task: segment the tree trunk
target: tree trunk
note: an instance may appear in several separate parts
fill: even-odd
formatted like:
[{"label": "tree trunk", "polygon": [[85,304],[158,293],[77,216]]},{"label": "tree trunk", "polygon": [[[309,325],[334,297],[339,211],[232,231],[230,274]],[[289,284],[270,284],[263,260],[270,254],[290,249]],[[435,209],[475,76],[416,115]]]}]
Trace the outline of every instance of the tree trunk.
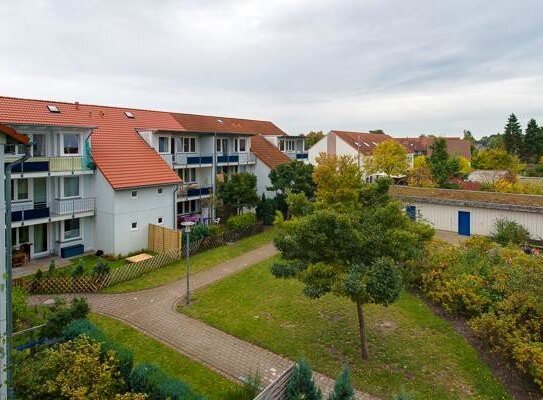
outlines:
[{"label": "tree trunk", "polygon": [[358,317],[360,337],[360,343],[361,357],[363,360],[367,360],[369,358],[368,351],[366,336],[364,316],[362,305],[362,304],[358,302],[356,303],[357,307]]}]

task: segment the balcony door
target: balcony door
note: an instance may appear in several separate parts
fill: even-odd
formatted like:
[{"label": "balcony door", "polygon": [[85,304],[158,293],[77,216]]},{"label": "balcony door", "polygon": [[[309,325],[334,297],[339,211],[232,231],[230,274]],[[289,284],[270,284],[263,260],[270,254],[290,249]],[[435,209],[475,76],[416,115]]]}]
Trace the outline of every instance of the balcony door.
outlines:
[{"label": "balcony door", "polygon": [[46,136],[43,134],[33,134],[32,137],[32,143],[33,141],[32,149],[32,153],[33,157],[45,157],[46,155]]},{"label": "balcony door", "polygon": [[34,238],[34,242],[33,251],[34,255],[42,255],[48,252],[48,224],[39,224],[33,226],[34,235],[33,233]]},{"label": "balcony door", "polygon": [[43,208],[47,206],[47,187],[46,178],[33,178],[33,194],[34,208]]}]

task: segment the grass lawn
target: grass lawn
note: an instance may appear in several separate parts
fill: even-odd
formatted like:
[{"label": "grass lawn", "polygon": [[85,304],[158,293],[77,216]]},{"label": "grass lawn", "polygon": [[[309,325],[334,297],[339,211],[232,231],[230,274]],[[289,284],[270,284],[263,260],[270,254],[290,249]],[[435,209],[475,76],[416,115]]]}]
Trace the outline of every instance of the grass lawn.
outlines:
[{"label": "grass lawn", "polygon": [[[220,263],[231,259],[264,245],[272,240],[275,233],[274,228],[269,228],[263,232],[243,239],[232,244],[219,247],[195,255],[190,258],[190,265],[191,273],[201,271]],[[186,272],[186,265],[184,260],[151,272],[133,280],[120,283],[104,289],[103,293],[118,293],[135,291],[158,286],[177,280],[184,276]]]},{"label": "grass lawn", "polygon": [[357,389],[388,399],[403,389],[416,395],[417,399],[510,399],[502,386],[492,375],[489,369],[478,357],[475,351],[448,323],[437,316],[420,300],[405,292],[398,302],[388,307],[369,305],[365,307],[370,356],[370,360],[362,362],[359,357],[359,340],[355,306],[348,300],[328,295],[318,300],[311,300],[303,296],[301,283],[295,280],[275,279],[270,272],[272,258],[195,293],[194,302],[189,308],[181,307],[180,311],[245,340],[295,360],[305,357],[316,370],[335,378],[345,362],[351,369],[352,379]]},{"label": "grass lawn", "polygon": [[150,362],[160,367],[169,375],[180,379],[185,382],[195,391],[203,395],[209,400],[219,400],[223,398],[221,395],[235,388],[237,385],[199,363],[188,358],[165,345],[141,333],[135,329],[115,319],[96,314],[90,314],[90,320],[102,329],[108,337],[124,345],[133,352],[135,363]]}]

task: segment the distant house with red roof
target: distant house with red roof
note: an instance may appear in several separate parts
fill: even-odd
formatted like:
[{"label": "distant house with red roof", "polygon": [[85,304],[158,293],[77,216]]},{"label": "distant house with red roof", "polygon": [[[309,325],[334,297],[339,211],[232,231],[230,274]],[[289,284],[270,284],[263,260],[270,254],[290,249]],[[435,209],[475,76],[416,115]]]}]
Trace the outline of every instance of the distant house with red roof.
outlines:
[{"label": "distant house with red roof", "polygon": [[280,144],[288,141],[288,135],[271,122],[236,118],[222,117],[53,101],[0,97],[0,122],[11,135],[7,135],[4,150],[7,162],[21,155],[20,138],[32,141],[31,157],[13,174],[12,185],[14,246],[29,245],[31,259],[56,253],[68,257],[90,250],[102,250],[106,253],[124,254],[147,247],[147,231],[149,223],[175,228],[184,218],[197,219],[207,223],[216,219],[212,199],[218,184],[228,174],[247,171],[260,176],[259,193],[265,192],[267,175],[271,169],[298,156],[290,144],[281,151]]}]

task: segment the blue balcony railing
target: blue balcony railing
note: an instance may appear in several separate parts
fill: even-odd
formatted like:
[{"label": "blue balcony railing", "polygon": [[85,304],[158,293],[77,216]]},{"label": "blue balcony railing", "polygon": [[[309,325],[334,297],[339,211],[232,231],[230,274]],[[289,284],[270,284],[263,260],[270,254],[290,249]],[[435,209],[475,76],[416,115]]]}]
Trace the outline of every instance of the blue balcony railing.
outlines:
[{"label": "blue balcony railing", "polygon": [[67,156],[65,157],[41,157],[31,158],[25,162],[14,166],[12,170],[13,173],[23,173],[46,172],[60,173],[64,172],[73,173],[83,171],[90,171],[95,169],[94,160],[89,156]]},{"label": "blue balcony railing", "polygon": [[296,159],[299,160],[304,160],[308,159],[308,153],[304,152],[306,153],[297,153],[296,155]]},{"label": "blue balcony railing", "polygon": [[42,207],[39,208],[26,209],[12,212],[12,222],[20,222],[30,220],[46,218],[49,218],[50,214],[50,210],[49,207]]},{"label": "blue balcony railing", "polygon": [[212,193],[212,187],[195,187],[185,186],[179,191],[178,196],[180,198],[208,196]]}]

